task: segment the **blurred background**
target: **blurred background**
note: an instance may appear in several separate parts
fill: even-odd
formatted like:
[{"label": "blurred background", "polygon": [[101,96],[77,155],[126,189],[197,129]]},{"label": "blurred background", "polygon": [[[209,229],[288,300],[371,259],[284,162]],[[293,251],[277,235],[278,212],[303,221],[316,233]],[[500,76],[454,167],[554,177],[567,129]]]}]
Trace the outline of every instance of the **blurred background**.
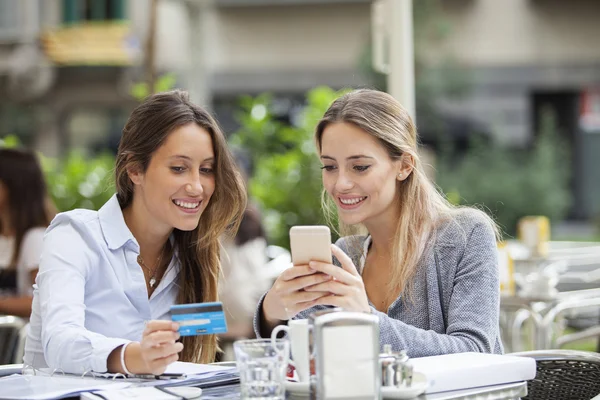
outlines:
[{"label": "blurred background", "polygon": [[320,170],[312,139],[315,123],[340,91],[364,86],[388,91],[406,105],[415,118],[431,177],[454,204],[476,204],[496,218],[507,238],[515,237],[518,219],[531,214],[549,217],[553,240],[600,241],[600,101],[600,2],[596,0],[376,0],[0,0],[0,139],[3,146],[25,146],[39,151],[53,201],[61,212],[78,207],[97,209],[113,194],[112,169],[121,130],[131,110],[149,93],[178,87],[188,90],[195,101],[213,111],[234,146],[248,154],[250,196],[261,213],[268,244],[289,248],[288,231],[291,225],[322,223]]},{"label": "blurred background", "polygon": [[[297,223],[313,223],[320,219],[319,202],[320,181],[311,136],[315,121],[341,88],[370,87],[386,90],[392,75],[403,71],[388,70],[389,76],[374,70],[374,36],[379,32],[387,44],[404,25],[396,21],[381,21],[376,2],[355,0],[0,0],[0,137],[41,151],[55,203],[61,211],[76,207],[97,208],[111,195],[110,170],[122,127],[131,109],[150,92],[177,88],[189,89],[195,101],[213,110],[233,144],[251,152],[255,176],[251,181],[251,192],[262,209],[270,242],[287,246],[287,227]],[[590,239],[599,236],[600,194],[600,93],[599,1],[593,0],[417,0],[412,6],[414,57],[410,53],[401,63],[414,63],[416,121],[435,181],[454,203],[479,204],[496,217],[508,236],[515,234],[516,221],[523,215],[549,215],[556,237]]]}]

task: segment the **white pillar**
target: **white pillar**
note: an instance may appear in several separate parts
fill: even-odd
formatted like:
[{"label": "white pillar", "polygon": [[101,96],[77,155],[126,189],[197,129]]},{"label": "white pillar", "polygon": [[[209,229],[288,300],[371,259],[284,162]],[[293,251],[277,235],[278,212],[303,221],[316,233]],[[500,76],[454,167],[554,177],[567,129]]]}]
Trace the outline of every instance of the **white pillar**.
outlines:
[{"label": "white pillar", "polygon": [[203,107],[211,109],[212,97],[208,82],[209,69],[208,62],[209,42],[212,28],[211,23],[214,11],[214,5],[213,0],[188,0],[186,2],[189,13],[190,61],[189,66],[185,78],[186,88],[190,95],[191,101]]},{"label": "white pillar", "polygon": [[[388,92],[398,100],[405,108],[416,125],[414,58],[413,17],[412,0],[374,0],[372,10],[373,58],[372,62],[375,69],[380,72],[387,74]],[[419,153],[426,173],[431,180],[435,180],[435,154],[429,149],[420,146]]]},{"label": "white pillar", "polygon": [[398,100],[407,110],[413,119],[416,120],[415,103],[414,51],[413,36],[413,19],[412,0],[388,0],[388,10],[390,14],[388,31],[390,44],[389,53],[388,92]]}]

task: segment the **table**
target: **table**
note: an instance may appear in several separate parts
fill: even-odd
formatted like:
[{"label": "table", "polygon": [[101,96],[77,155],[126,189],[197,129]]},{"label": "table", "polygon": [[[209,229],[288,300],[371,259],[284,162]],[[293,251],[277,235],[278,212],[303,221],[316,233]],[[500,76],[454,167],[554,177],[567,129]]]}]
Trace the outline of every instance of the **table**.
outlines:
[{"label": "table", "polygon": [[[421,395],[413,400],[478,400],[482,399],[493,400],[501,400],[518,399],[527,395],[527,382],[520,382],[476,388]],[[202,399],[239,399],[240,390],[238,385],[228,387],[205,389],[203,391]],[[287,400],[302,400],[310,398],[302,395],[287,394]]]},{"label": "table", "polygon": [[[517,399],[527,395],[527,381],[505,384],[460,390],[431,394],[423,394],[414,400],[478,400],[484,398],[488,400],[500,400]],[[239,385],[231,385],[229,386],[203,389],[202,400],[216,399],[240,399],[240,389]],[[0,377],[20,372],[22,368],[22,364],[0,365]],[[306,399],[309,397],[289,394],[287,400],[295,400]],[[75,397],[71,400],[76,400],[80,397]]]}]

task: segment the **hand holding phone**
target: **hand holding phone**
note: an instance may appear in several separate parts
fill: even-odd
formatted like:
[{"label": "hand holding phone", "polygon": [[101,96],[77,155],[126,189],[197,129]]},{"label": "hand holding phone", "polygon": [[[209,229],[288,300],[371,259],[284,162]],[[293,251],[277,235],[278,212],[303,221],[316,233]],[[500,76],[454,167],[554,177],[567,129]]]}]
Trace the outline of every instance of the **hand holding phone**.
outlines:
[{"label": "hand holding phone", "polygon": [[325,226],[295,226],[290,229],[290,244],[294,268],[289,268],[280,275],[267,294],[262,305],[263,317],[269,329],[265,331],[265,335],[270,335],[270,330],[281,321],[290,319],[300,312],[311,307],[318,298],[330,294],[326,292],[305,292],[304,288],[320,284],[331,279],[327,274],[317,273],[308,266],[310,261],[320,261],[331,264],[332,260],[331,245],[331,236],[329,228]]}]

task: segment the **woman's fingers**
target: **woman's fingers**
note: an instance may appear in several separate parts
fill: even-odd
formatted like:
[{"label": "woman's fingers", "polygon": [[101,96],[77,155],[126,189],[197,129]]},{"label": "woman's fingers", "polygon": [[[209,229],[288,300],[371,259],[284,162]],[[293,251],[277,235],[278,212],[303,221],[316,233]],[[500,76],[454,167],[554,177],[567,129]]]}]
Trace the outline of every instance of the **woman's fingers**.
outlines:
[{"label": "woman's fingers", "polygon": [[148,343],[153,346],[158,346],[165,343],[173,343],[178,340],[180,336],[179,332],[175,331],[156,331],[146,335]]},{"label": "woman's fingers", "polygon": [[319,293],[334,294],[338,296],[349,295],[354,290],[354,287],[337,281],[331,280],[326,282],[321,283],[305,288],[304,290],[309,293]]},{"label": "woman's fingers", "polygon": [[151,373],[155,375],[160,375],[164,373],[166,369],[170,364],[179,360],[179,354],[175,354],[162,358],[156,359],[151,362],[149,366]]},{"label": "woman's fingers", "polygon": [[315,305],[325,305],[344,308],[348,308],[348,297],[344,296],[329,295],[323,296],[317,299],[312,303]]},{"label": "woman's fingers", "polygon": [[281,273],[280,277],[285,281],[292,280],[299,277],[304,276],[315,274],[315,271],[307,265],[298,265],[287,269]]},{"label": "woman's fingers", "polygon": [[308,304],[321,297],[330,294],[326,292],[314,292],[296,291],[286,296],[281,299],[281,305],[283,309],[284,314],[282,320],[290,319],[300,312],[306,309],[305,304]]},{"label": "woman's fingers", "polygon": [[355,283],[357,278],[345,270],[334,265],[317,261],[311,261],[309,265],[314,270],[330,276],[336,280],[341,282],[345,284],[351,285]]},{"label": "woman's fingers", "polygon": [[296,291],[299,291],[307,287],[316,285],[331,280],[331,278],[329,275],[318,273],[314,273],[311,275],[303,276],[286,282],[285,284],[287,293],[292,293]]},{"label": "woman's fingers", "polygon": [[284,301],[288,304],[294,306],[300,303],[309,302],[313,301],[325,295],[329,295],[329,292],[321,291],[302,291],[300,292],[296,292],[288,296]]},{"label": "woman's fingers", "polygon": [[155,346],[143,348],[145,354],[147,359],[150,363],[160,359],[167,358],[172,356],[182,351],[183,347],[183,343],[177,342],[176,343],[164,344],[159,346]]},{"label": "woman's fingers", "polygon": [[300,303],[309,303],[326,294],[317,291],[305,292],[304,288],[316,285],[331,280],[331,277],[326,274],[319,273],[307,265],[298,265],[287,269],[281,274],[267,294],[263,303],[263,311],[266,321],[277,321],[286,320],[294,316],[299,312],[307,308],[305,304],[299,306]]},{"label": "woman's fingers", "polygon": [[350,257],[338,247],[334,244],[331,245],[332,254],[337,258],[341,265],[344,270],[349,273],[355,277],[360,277],[358,271]]},{"label": "woman's fingers", "polygon": [[326,292],[301,292],[293,295],[294,299],[289,301],[289,306],[285,307],[287,315],[287,319],[291,318],[303,311],[313,306],[316,300],[322,297],[331,294]]},{"label": "woman's fingers", "polygon": [[163,320],[151,320],[146,323],[145,329],[143,334],[144,336],[156,331],[177,331],[179,328],[179,324],[171,321]]}]

